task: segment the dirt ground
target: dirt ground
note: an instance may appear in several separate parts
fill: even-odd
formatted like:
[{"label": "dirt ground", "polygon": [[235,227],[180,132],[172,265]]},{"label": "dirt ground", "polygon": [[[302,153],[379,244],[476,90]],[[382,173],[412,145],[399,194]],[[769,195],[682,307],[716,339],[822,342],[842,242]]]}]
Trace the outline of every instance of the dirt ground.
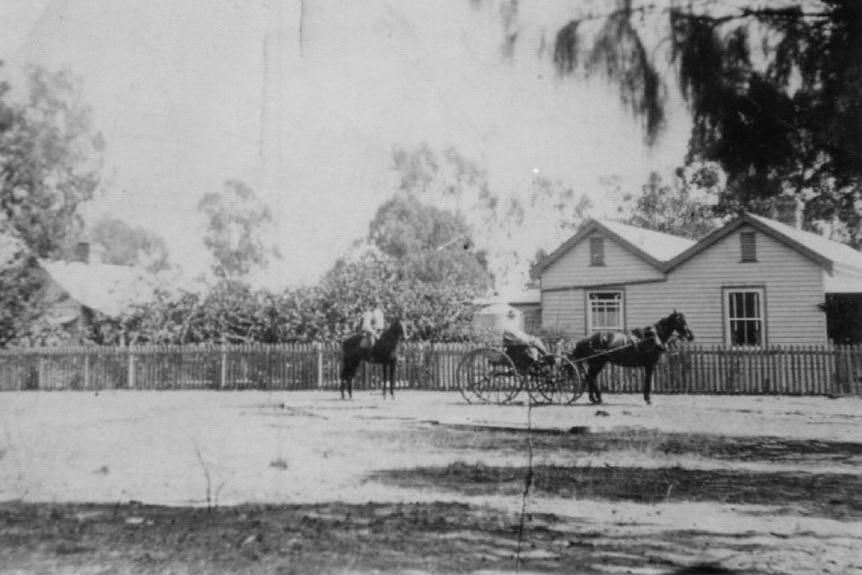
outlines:
[{"label": "dirt ground", "polygon": [[470,406],[456,393],[404,391],[393,402],[367,391],[344,403],[333,392],[32,392],[0,394],[0,573],[635,573],[862,573],[862,471],[862,400],[850,398],[659,396],[648,407],[635,395],[607,396],[605,406]]}]

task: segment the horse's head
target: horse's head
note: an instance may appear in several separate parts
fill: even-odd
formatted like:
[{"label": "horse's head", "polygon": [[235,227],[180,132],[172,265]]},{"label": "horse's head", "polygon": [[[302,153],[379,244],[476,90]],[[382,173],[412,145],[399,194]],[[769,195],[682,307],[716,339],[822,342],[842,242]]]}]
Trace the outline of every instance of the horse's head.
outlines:
[{"label": "horse's head", "polygon": [[688,341],[692,341],[696,338],[688,326],[684,314],[674,310],[672,314],[663,320],[665,324],[665,328],[668,333],[675,333],[682,339]]},{"label": "horse's head", "polygon": [[398,340],[407,340],[410,336],[410,322],[399,318],[395,318],[390,326],[389,330]]}]

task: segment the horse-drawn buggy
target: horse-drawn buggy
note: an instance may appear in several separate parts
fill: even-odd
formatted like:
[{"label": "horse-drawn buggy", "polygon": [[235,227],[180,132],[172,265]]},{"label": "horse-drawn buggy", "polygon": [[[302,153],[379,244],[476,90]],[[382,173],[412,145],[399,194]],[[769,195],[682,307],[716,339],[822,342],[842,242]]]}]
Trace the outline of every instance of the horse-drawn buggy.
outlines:
[{"label": "horse-drawn buggy", "polygon": [[481,347],[471,351],[461,360],[457,369],[457,382],[462,395],[469,403],[478,402],[504,404],[510,402],[522,391],[526,391],[533,403],[569,404],[577,400],[584,392],[585,384],[581,373],[572,361],[561,355],[532,353],[526,345],[504,345],[499,347],[493,346]]},{"label": "horse-drawn buggy", "polygon": [[649,405],[654,369],[660,358],[674,339],[691,341],[694,337],[688,326],[682,313],[674,312],[650,326],[635,329],[630,332],[598,331],[574,344],[568,352],[561,355],[548,353],[522,343],[507,343],[504,336],[503,346],[486,346],[470,351],[461,361],[456,372],[459,390],[467,401],[503,404],[510,402],[522,391],[526,390],[532,403],[559,404],[573,404],[588,388],[590,403],[602,403],[601,390],[597,383],[597,377],[607,363],[644,369],[644,399]]}]

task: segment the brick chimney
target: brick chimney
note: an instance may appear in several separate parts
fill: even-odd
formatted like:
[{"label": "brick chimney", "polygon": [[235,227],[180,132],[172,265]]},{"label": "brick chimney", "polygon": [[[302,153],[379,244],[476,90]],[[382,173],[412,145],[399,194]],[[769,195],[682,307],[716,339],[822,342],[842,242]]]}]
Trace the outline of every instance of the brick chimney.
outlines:
[{"label": "brick chimney", "polygon": [[74,261],[81,262],[85,264],[90,264],[90,244],[87,242],[80,242],[75,246],[74,255]]},{"label": "brick chimney", "polygon": [[788,195],[780,195],[774,198],[773,207],[773,218],[780,222],[792,227],[797,228],[801,228],[802,212],[802,205],[794,196]]}]

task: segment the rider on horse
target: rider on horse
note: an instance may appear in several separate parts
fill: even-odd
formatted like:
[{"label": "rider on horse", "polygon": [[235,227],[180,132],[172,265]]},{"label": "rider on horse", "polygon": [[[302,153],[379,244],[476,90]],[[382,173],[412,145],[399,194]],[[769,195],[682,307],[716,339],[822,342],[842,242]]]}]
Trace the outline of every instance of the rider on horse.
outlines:
[{"label": "rider on horse", "polygon": [[360,325],[360,330],[363,336],[360,346],[365,349],[371,349],[379,338],[380,334],[384,328],[385,321],[383,312],[380,307],[378,299],[375,297],[372,301],[370,307],[363,313]]}]

